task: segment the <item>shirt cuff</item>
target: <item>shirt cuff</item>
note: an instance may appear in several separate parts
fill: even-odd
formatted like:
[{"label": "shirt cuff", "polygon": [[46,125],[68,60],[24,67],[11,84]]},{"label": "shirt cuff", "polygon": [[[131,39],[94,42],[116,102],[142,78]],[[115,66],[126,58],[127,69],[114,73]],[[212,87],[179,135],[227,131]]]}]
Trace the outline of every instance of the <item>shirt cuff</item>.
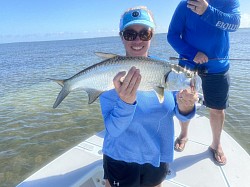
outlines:
[{"label": "shirt cuff", "polygon": [[185,115],[181,114],[178,107],[176,107],[175,111],[176,109],[176,116],[180,121],[184,122],[188,121],[194,117],[196,112],[196,105],[194,105],[194,108],[189,114]]}]

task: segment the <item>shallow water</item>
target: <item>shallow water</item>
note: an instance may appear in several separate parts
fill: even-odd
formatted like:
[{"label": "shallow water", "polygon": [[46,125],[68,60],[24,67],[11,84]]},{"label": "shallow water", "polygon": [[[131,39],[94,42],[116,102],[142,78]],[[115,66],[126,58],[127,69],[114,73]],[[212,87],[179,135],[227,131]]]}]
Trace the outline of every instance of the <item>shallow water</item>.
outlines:
[{"label": "shallow water", "polygon": [[[35,171],[70,148],[99,131],[103,129],[102,119],[98,101],[88,106],[87,101],[87,94],[82,91],[77,91],[69,95],[56,110],[52,108],[54,102],[61,88],[55,83],[47,78],[63,79],[70,77],[84,68],[101,60],[93,54],[97,51],[108,52],[120,54],[124,54],[123,47],[118,36],[108,38],[102,38],[44,42],[17,43],[0,45],[0,96],[1,100],[0,109],[0,184],[4,186],[13,186],[19,183]],[[248,75],[250,68],[247,61],[231,61],[231,75],[230,106],[226,113],[225,131],[227,132],[240,143],[245,150],[250,154],[250,126],[248,121],[250,118],[250,103],[249,99],[250,93],[250,79]],[[250,29],[241,29],[237,32],[231,34],[231,58],[249,58],[250,44]],[[169,45],[166,45],[166,34],[157,34],[153,41],[150,53],[156,56],[164,58],[177,55]],[[200,112],[203,115],[209,116],[206,109]]]}]

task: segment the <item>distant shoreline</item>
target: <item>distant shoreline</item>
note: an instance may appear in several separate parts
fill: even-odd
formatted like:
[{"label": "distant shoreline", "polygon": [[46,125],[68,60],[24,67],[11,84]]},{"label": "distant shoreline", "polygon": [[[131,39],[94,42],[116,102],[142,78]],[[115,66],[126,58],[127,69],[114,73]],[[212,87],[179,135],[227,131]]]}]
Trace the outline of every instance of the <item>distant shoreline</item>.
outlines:
[{"label": "distant shoreline", "polygon": [[[1,45],[15,44],[22,43],[27,43],[42,42],[56,42],[61,41],[76,40],[92,39],[104,38],[108,38],[119,37],[118,32],[117,35],[104,36],[92,37],[79,38],[65,39],[49,40],[42,40],[26,41],[21,41],[1,43],[0,44]],[[239,30],[249,30],[250,28],[250,27],[248,28],[239,28]],[[156,35],[161,34],[165,34],[168,32],[159,32],[161,33],[156,33]]]}]

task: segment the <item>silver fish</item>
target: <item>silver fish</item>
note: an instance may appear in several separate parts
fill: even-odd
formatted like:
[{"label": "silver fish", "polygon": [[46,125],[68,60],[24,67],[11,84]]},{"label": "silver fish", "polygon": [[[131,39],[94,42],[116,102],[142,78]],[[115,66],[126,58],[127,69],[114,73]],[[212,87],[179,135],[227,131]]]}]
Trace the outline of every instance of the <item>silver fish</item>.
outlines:
[{"label": "silver fish", "polygon": [[89,99],[88,103],[91,104],[99,97],[101,93],[114,88],[113,79],[118,72],[124,71],[128,72],[128,71],[133,65],[140,70],[141,78],[141,82],[138,90],[147,91],[154,90],[158,96],[159,102],[163,102],[164,98],[164,89],[169,90],[179,90],[187,88],[193,83],[197,90],[201,86],[196,83],[201,82],[199,76],[193,72],[181,67],[176,64],[172,64],[167,61],[144,57],[130,57],[104,53],[95,53],[99,56],[107,58],[107,59],[102,61],[87,68],[81,71],[68,79],[62,80],[53,80],[63,87],[62,88],[52,108],[56,108],[71,91],[78,89],[82,89],[87,92]]}]

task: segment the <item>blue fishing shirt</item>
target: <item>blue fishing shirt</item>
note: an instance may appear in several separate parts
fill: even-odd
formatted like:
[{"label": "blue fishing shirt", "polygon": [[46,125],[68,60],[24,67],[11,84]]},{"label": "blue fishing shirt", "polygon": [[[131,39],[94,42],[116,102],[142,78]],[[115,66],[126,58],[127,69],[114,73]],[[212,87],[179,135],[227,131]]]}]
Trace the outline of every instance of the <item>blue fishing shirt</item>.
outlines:
[{"label": "blue fishing shirt", "polygon": [[[171,21],[168,32],[167,37],[168,41],[178,54],[180,54],[180,58],[185,58],[189,61],[179,61],[180,65],[185,66],[190,69],[194,69],[199,68],[204,70],[208,73],[217,73],[227,71],[229,68],[229,48],[230,48],[229,41],[229,32],[233,32],[237,30],[240,24],[239,0],[209,0],[209,5],[203,15],[199,15],[191,11],[187,6],[187,0],[181,1],[176,9]],[[198,51],[205,53],[210,59],[217,58],[223,58],[220,60],[211,60],[206,63],[201,65],[197,65],[193,60]]]},{"label": "blue fishing shirt", "polygon": [[191,113],[185,116],[179,113],[179,112],[176,100],[176,92],[165,92],[164,97],[164,102],[160,104],[154,91],[149,91],[145,92],[141,91],[137,91],[137,98],[136,103],[132,105],[126,103],[120,99],[115,89],[111,90],[103,93],[100,97],[100,103],[106,131],[103,144],[103,153],[108,156],[116,160],[121,160],[129,163],[134,162],[140,164],[149,163],[159,168],[160,162],[164,162],[169,163],[173,161],[174,143],[174,126],[173,117],[176,116],[179,120],[184,121],[190,120],[195,115],[196,107],[194,109]]}]

